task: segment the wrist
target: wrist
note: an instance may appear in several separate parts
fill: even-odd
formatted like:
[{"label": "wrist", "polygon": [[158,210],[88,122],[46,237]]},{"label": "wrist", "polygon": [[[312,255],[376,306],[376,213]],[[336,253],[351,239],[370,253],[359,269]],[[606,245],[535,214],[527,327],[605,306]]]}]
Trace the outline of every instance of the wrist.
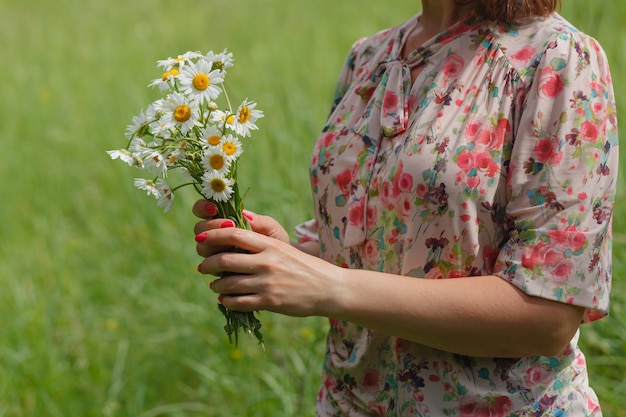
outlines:
[{"label": "wrist", "polygon": [[349,280],[350,270],[329,264],[330,267],[328,272],[324,290],[323,289],[324,296],[320,305],[320,316],[331,318],[342,319],[345,313],[351,292],[348,285]]}]

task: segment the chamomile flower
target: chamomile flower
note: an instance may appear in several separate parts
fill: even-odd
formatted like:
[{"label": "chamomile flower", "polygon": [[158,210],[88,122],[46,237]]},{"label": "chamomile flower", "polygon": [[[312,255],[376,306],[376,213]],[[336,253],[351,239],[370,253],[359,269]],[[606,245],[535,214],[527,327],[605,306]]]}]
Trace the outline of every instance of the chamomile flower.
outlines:
[{"label": "chamomile flower", "polygon": [[144,167],[151,170],[155,175],[166,176],[167,172],[167,165],[166,160],[162,154],[158,151],[154,151],[147,155],[144,159]]},{"label": "chamomile flower", "polygon": [[220,147],[226,158],[232,161],[236,160],[243,152],[243,147],[241,142],[233,135],[227,134],[222,139]]},{"label": "chamomile flower", "polygon": [[157,67],[162,69],[166,72],[172,70],[173,68],[182,69],[187,64],[191,62],[195,59],[202,57],[202,53],[189,51],[185,53],[174,58],[169,57],[168,59],[162,60],[157,60]]},{"label": "chamomile flower", "polygon": [[162,125],[162,129],[177,128],[184,135],[195,125],[201,125],[199,119],[199,111],[198,104],[184,95],[177,92],[173,92],[167,96],[165,100],[159,100],[157,109],[163,112],[158,122]]},{"label": "chamomile flower", "polygon": [[127,149],[131,152],[133,160],[133,165],[140,168],[144,168],[144,164],[143,161],[146,155],[153,151],[149,148],[148,148],[145,142],[142,138],[136,137],[131,140],[131,141]]},{"label": "chamomile flower", "polygon": [[264,116],[263,112],[255,109],[257,103],[246,99],[238,108],[229,127],[235,131],[239,135],[247,137],[251,136],[250,130],[257,130],[258,128],[255,123],[260,118]]},{"label": "chamomile flower", "polygon": [[229,171],[232,161],[219,147],[210,147],[205,150],[202,161],[203,167],[208,171],[215,171],[221,175],[227,175]]},{"label": "chamomile flower", "polygon": [[131,123],[127,127],[125,133],[126,138],[130,139],[135,136],[142,136],[147,132],[147,127],[154,117],[154,110],[151,104],[145,111],[143,110],[140,111],[139,115],[133,117]]},{"label": "chamomile flower", "polygon": [[179,166],[181,161],[185,159],[187,155],[185,150],[186,148],[185,144],[181,144],[178,148],[168,150],[165,155],[163,155],[166,161],[166,165],[169,167],[175,167]]},{"label": "chamomile flower", "polygon": [[124,162],[131,166],[135,165],[135,161],[131,152],[125,149],[121,149],[119,150],[114,150],[106,151],[106,152],[113,160],[118,159],[119,159]]},{"label": "chamomile flower", "polygon": [[221,110],[217,109],[217,110],[211,112],[209,120],[210,122],[214,123],[216,122],[221,124],[222,123],[227,127],[231,128],[235,118],[235,114],[225,112]]},{"label": "chamomile flower", "polygon": [[213,63],[212,68],[216,69],[225,70],[228,68],[233,66],[233,61],[234,61],[232,53],[228,53],[225,48],[222,53],[215,54],[213,51],[209,51],[205,56],[207,60]]},{"label": "chamomile flower", "polygon": [[156,183],[156,188],[158,192],[157,200],[157,206],[163,208],[164,212],[168,212],[171,208],[174,200],[174,194],[170,186],[162,179],[158,179]]},{"label": "chamomile flower", "polygon": [[160,91],[170,90],[175,84],[176,79],[179,77],[180,73],[179,69],[173,68],[164,72],[161,77],[153,80],[149,83],[148,87],[158,87]]},{"label": "chamomile flower", "polygon": [[131,166],[142,168],[144,167],[143,158],[146,150],[145,146],[145,142],[140,138],[132,139],[128,149],[123,149],[106,151],[109,156],[114,160],[119,159],[127,164]]},{"label": "chamomile flower", "polygon": [[207,103],[216,98],[221,94],[222,90],[218,85],[224,81],[224,73],[220,70],[216,69],[212,69],[212,62],[202,59],[196,63],[188,65],[183,68],[179,77],[180,86],[183,93],[192,97],[201,104]]},{"label": "chamomile flower", "polygon": [[228,178],[216,171],[208,171],[202,176],[203,184],[202,192],[205,197],[220,202],[225,202],[229,200],[233,194],[234,190],[233,187],[234,183],[233,179]]},{"label": "chamomile flower", "polygon": [[160,195],[156,185],[153,181],[142,178],[135,178],[134,182],[134,186],[139,189],[146,191],[148,195],[151,195],[158,199]]},{"label": "chamomile flower", "polygon": [[[172,137],[172,130],[173,128],[169,122],[169,118],[158,117],[160,118],[156,120],[149,125],[149,129],[150,133],[153,137],[158,137],[162,139],[168,139]],[[163,114],[160,115],[163,116]]]},{"label": "chamomile flower", "polygon": [[201,129],[201,138],[203,145],[213,147],[217,147],[221,144],[222,132],[214,125],[211,124]]}]

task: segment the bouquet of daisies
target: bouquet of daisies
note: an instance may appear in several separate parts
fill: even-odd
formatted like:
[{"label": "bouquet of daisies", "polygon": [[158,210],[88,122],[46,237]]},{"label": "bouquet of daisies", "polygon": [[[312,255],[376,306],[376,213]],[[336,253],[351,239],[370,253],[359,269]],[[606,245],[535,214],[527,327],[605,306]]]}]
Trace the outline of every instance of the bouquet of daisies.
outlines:
[{"label": "bouquet of daisies", "polygon": [[[162,70],[162,76],[152,81],[148,86],[158,88],[165,96],[152,103],[133,118],[126,130],[127,146],[123,149],[107,151],[112,159],[117,159],[148,172],[150,177],[134,179],[135,186],[153,196],[166,212],[170,210],[177,190],[185,186],[191,186],[203,197],[217,205],[219,216],[233,220],[238,227],[248,228],[242,214],[242,200],[237,183],[237,161],[243,151],[243,140],[250,137],[252,131],[257,130],[256,121],[263,116],[263,112],[256,109],[256,102],[246,99],[234,110],[223,85],[227,69],[233,66],[233,55],[225,50],[220,53],[209,52],[204,55],[198,52],[188,52],[175,58],[157,61],[157,67]],[[254,314],[231,311],[218,304],[226,319],[225,330],[231,342],[237,343],[240,330],[253,334],[262,344],[261,324]],[[178,171],[186,181],[172,188],[167,181],[169,171]],[[222,99],[223,104],[218,104],[218,99]]]}]

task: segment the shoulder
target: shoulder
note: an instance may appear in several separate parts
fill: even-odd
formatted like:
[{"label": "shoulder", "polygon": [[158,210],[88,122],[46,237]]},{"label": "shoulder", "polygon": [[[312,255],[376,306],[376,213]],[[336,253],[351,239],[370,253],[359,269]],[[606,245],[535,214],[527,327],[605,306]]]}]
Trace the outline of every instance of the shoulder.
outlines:
[{"label": "shoulder", "polygon": [[532,76],[542,64],[550,64],[550,61],[558,61],[562,65],[570,64],[581,68],[593,61],[606,60],[604,52],[599,44],[594,38],[583,32],[557,13],[553,14],[545,18],[536,18],[519,25],[505,28],[501,27],[494,29],[495,40],[507,59],[523,78]]}]

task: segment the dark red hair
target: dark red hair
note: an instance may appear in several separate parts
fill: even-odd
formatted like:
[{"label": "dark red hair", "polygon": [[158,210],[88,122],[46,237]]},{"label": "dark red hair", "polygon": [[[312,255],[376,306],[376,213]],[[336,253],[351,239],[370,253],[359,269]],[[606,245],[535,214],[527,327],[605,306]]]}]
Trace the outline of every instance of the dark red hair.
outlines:
[{"label": "dark red hair", "polygon": [[502,24],[509,24],[522,21],[527,18],[534,17],[544,17],[556,11],[560,4],[560,0],[478,0],[470,1],[460,0],[459,3],[475,3],[475,12],[484,19],[495,21]]}]

